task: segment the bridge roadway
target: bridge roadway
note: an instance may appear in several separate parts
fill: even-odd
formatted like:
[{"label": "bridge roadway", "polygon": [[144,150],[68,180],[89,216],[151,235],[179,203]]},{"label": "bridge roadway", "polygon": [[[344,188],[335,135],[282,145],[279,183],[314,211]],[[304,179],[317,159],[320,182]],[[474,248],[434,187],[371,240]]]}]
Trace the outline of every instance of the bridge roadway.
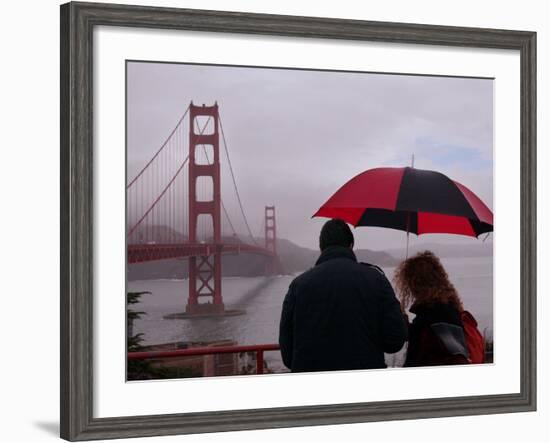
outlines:
[{"label": "bridge roadway", "polygon": [[225,243],[221,244],[205,243],[148,243],[144,244],[127,244],[127,259],[129,264],[151,261],[185,257],[200,256],[207,256],[219,252],[226,254],[252,253],[266,256],[273,257],[274,253],[263,247],[241,243]]}]

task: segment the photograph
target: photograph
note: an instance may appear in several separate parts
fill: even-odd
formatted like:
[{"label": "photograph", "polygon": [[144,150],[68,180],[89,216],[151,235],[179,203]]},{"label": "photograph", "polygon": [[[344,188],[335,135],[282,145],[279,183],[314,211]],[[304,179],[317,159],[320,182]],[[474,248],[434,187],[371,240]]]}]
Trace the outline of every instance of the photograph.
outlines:
[{"label": "photograph", "polygon": [[491,415],[537,411],[537,400],[537,218],[537,24],[531,21],[497,21],[493,9],[483,9],[483,19],[473,20],[455,11],[448,18],[400,15],[396,9],[374,16],[370,7],[352,15],[341,4],[324,14],[317,10],[194,8],[75,2],[60,6],[60,277],[60,436],[68,441],[210,433],[267,430],[328,425],[380,426],[380,436],[416,434],[405,430],[396,435],[396,424],[424,427],[425,418],[448,426],[447,416],[478,423],[494,434]]},{"label": "photograph", "polygon": [[416,367],[493,364],[499,355],[495,353],[493,276],[494,78],[411,74],[404,72],[372,72],[189,63],[127,59],[125,68],[126,106],[126,313],[126,378],[127,382],[167,379],[381,369],[411,371]]}]

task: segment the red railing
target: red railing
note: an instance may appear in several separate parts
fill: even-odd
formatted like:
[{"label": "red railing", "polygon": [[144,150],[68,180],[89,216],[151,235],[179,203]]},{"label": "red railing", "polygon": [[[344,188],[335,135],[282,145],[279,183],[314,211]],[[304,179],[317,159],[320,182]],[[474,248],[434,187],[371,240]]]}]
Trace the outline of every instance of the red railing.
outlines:
[{"label": "red railing", "polygon": [[254,352],[256,355],[256,374],[263,374],[264,362],[264,352],[269,351],[276,351],[280,349],[279,344],[262,344],[258,345],[248,345],[226,346],[197,347],[193,348],[174,350],[133,352],[127,354],[128,360],[161,359],[159,358],[174,358],[188,356],[194,356],[218,354],[249,352]]}]

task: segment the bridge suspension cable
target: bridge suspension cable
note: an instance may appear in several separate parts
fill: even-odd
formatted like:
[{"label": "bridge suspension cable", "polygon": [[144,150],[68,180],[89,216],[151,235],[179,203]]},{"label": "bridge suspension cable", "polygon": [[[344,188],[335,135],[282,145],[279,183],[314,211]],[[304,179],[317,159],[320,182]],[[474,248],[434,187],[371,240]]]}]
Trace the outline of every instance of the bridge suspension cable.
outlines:
[{"label": "bridge suspension cable", "polygon": [[[183,149],[180,145],[183,141],[180,137],[178,129],[182,127],[184,121],[190,110],[189,105],[167,138],[154,155],[127,186],[128,192],[142,175],[144,179],[139,181],[140,186],[134,188],[135,200],[139,194],[143,195],[144,190],[154,184],[161,185],[162,177],[170,168],[171,158],[175,149]],[[189,154],[187,154],[168,182],[157,196],[146,208],[140,217],[133,217],[135,222],[128,231],[128,239],[132,236],[148,217],[154,222],[163,217],[169,221],[168,226],[174,228],[178,212],[175,206],[176,200],[176,189],[172,189],[176,178],[181,174],[189,160]],[[221,116],[219,116],[219,126],[233,186],[244,223],[253,244],[258,245],[247,218],[237,184],[230,156]],[[239,241],[243,243],[237,232],[225,205],[220,197],[220,202],[226,219],[233,234]],[[152,240],[158,240],[159,235],[176,241],[178,231],[170,232],[166,230],[153,235]],[[161,163],[154,168],[150,168],[166,146],[170,146],[167,155],[163,154]],[[211,120],[210,116],[201,128],[198,124],[199,134],[203,134]],[[211,163],[206,147],[203,143],[202,147],[207,163]],[[167,209],[160,208],[159,201],[166,200]],[[185,235],[185,215],[182,220],[184,230],[181,234]],[[153,225],[145,223],[147,233]],[[143,175],[149,168],[154,172]],[[146,241],[150,237],[146,233]],[[144,241],[142,236],[140,242]]]},{"label": "bridge suspension cable", "polygon": [[220,114],[219,121],[220,129],[224,146],[224,148],[228,162],[229,168],[237,198],[241,213],[243,217],[246,227],[251,238],[255,245],[257,243],[255,239],[250,227],[246,216],[244,210],[238,189],[232,165],[230,158],[229,153],[222,122],[221,116]]},{"label": "bridge suspension cable", "polygon": [[150,160],[140,171],[131,182],[127,186],[127,190],[137,181],[153,162],[168,144],[174,134],[180,126],[184,120],[189,111],[189,105],[178,121],[176,125],[164,142],[158,150],[153,156]]},{"label": "bridge suspension cable", "polygon": [[[162,191],[136,223],[129,229],[127,236],[129,238],[154,209],[158,203],[159,203],[170,188],[179,174],[183,171],[184,167],[190,158],[188,153],[181,165],[180,165],[171,179],[167,184]],[[148,163],[149,166],[154,159],[166,145],[182,122],[189,109],[189,106],[186,111],[176,126],[176,127],[161,148]],[[201,129],[199,126],[199,135],[202,135],[206,129],[210,120],[210,116]],[[141,171],[143,172],[148,166],[147,166]],[[136,177],[132,183],[138,178]],[[137,176],[141,175],[141,173]]]},{"label": "bridge suspension cable", "polygon": [[265,217],[262,221],[258,235],[258,238],[261,238],[264,233],[265,229]]},{"label": "bridge suspension cable", "polygon": [[[229,215],[222,198],[220,196],[220,202],[223,210],[233,234],[240,240]],[[210,165],[210,159],[207,151],[205,145],[202,145],[204,155],[205,155],[206,160]]]},{"label": "bridge suspension cable", "polygon": [[182,163],[172,178],[168,183],[159,196],[155,199],[153,203],[139,220],[129,231],[127,235],[129,238],[135,230],[154,208],[156,205],[162,198],[175,180],[179,174],[183,169],[189,158],[188,154],[186,158]]}]

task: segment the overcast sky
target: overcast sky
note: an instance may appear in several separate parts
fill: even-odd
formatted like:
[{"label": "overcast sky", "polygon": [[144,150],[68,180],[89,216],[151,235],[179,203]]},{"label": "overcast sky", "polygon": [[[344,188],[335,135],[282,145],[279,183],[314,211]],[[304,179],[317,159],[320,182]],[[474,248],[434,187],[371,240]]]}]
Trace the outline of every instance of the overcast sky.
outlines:
[{"label": "overcast sky", "polygon": [[[355,175],[368,169],[383,166],[409,166],[414,152],[416,168],[437,170],[469,187],[492,209],[493,203],[493,80],[361,73],[334,72],[131,62],[128,66],[128,175],[130,179],[152,157],[190,103],[211,105],[217,101],[242,201],[253,232],[259,233],[262,225],[265,205],[276,205],[278,236],[310,248],[317,248],[319,230],[326,219],[310,217],[338,188]],[[354,230],[357,247],[382,250],[386,248],[405,247],[405,233],[388,229],[360,227]],[[239,231],[244,231],[225,158],[222,154],[222,199]],[[423,242],[474,243],[481,240],[449,235],[412,235],[411,244]]]}]

